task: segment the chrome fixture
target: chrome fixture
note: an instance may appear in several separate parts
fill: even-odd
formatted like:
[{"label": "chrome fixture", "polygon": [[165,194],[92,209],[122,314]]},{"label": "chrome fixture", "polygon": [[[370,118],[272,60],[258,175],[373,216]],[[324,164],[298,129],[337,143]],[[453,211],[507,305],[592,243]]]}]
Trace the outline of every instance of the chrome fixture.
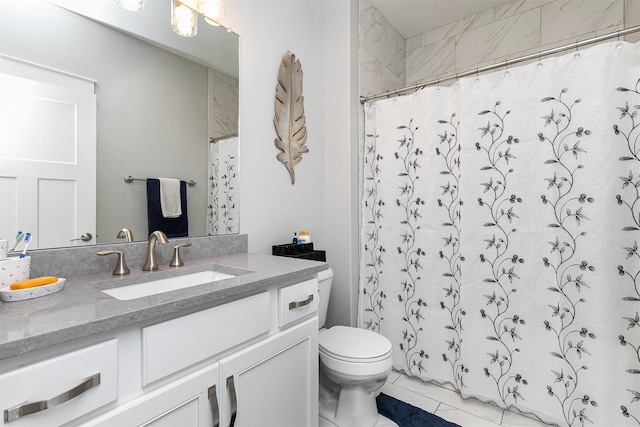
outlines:
[{"label": "chrome fixture", "polygon": [[174,252],[173,257],[169,265],[172,267],[177,267],[185,265],[181,258],[179,249],[182,247],[189,247],[193,244],[191,243],[182,243],[184,244],[179,244],[174,247]]},{"label": "chrome fixture", "polygon": [[113,275],[125,275],[130,273],[130,271],[126,264],[124,254],[122,251],[112,250],[105,251],[101,251],[97,252],[97,255],[102,256],[113,254],[117,254],[118,258],[116,266],[113,272]]},{"label": "chrome fixture", "polygon": [[116,237],[120,239],[126,239],[127,242],[133,242],[134,240],[133,234],[132,231],[127,228],[123,228],[123,229],[119,231]]},{"label": "chrome fixture", "polygon": [[155,255],[155,248],[156,242],[161,244],[168,243],[168,239],[165,234],[161,231],[155,231],[150,234],[148,241],[147,253],[146,262],[142,269],[144,271],[150,271],[157,270],[158,266]]},{"label": "chrome fixture", "polygon": [[87,242],[92,240],[93,237],[91,233],[83,233],[79,238],[71,239],[69,240],[71,241],[75,241],[82,240],[83,242]]},{"label": "chrome fixture", "polygon": [[43,411],[47,411],[64,403],[70,401],[89,390],[100,385],[101,381],[101,374],[97,373],[84,379],[82,383],[54,397],[45,400],[33,402],[26,402],[14,407],[4,410],[4,422],[7,423],[28,415]]},{"label": "chrome fixture", "polygon": [[186,37],[192,37],[196,35],[198,30],[197,27],[198,15],[197,11],[194,10],[177,0],[171,0],[171,29],[177,34]]},{"label": "chrome fixture", "polygon": [[[134,181],[142,181],[146,182],[148,180],[144,178],[134,178],[134,177],[130,175],[126,175],[123,180],[127,183],[131,183]],[[197,184],[196,181],[192,180],[186,181],[186,183],[191,187],[195,186]]]}]

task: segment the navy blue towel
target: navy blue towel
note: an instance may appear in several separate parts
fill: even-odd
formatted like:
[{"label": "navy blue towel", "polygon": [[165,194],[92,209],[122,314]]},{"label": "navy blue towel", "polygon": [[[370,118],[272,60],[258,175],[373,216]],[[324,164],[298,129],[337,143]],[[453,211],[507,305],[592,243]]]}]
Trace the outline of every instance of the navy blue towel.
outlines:
[{"label": "navy blue towel", "polygon": [[159,179],[147,178],[147,198],[148,226],[149,234],[157,230],[164,232],[167,237],[188,237],[187,202],[186,181],[180,181],[180,193],[182,212],[181,216],[177,218],[164,218],[162,213],[160,201],[160,184]]}]

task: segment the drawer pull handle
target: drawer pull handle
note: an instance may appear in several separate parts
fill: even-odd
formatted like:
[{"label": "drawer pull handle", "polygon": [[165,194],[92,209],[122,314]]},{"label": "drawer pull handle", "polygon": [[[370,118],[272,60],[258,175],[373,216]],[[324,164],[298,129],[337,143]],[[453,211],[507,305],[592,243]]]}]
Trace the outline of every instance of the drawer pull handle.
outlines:
[{"label": "drawer pull handle", "polygon": [[216,386],[214,385],[208,389],[208,396],[210,403],[211,412],[213,421],[212,423],[213,427],[219,427],[219,410],[217,398],[216,393]]},{"label": "drawer pull handle", "polygon": [[226,382],[227,384],[227,388],[230,394],[231,406],[231,417],[229,427],[234,427],[237,413],[237,398],[234,383],[233,375],[228,377]]},{"label": "drawer pull handle", "polygon": [[88,390],[97,386],[100,384],[100,373],[98,373],[86,379],[79,385],[59,395],[49,399],[37,402],[29,403],[25,403],[9,409],[4,410],[4,422],[6,423],[28,415],[53,408],[71,400]]},{"label": "drawer pull handle", "polygon": [[302,301],[298,301],[290,302],[289,305],[289,310],[290,310],[310,304],[313,300],[314,299],[313,295],[309,295],[308,298]]}]

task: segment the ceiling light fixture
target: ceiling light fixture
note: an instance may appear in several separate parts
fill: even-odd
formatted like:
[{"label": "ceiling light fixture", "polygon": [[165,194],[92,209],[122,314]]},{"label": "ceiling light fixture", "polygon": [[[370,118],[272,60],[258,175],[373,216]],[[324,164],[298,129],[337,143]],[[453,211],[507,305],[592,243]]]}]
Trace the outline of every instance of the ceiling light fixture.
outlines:
[{"label": "ceiling light fixture", "polygon": [[114,0],[116,4],[117,4],[123,8],[132,11],[141,11],[144,9],[145,5],[145,0]]},{"label": "ceiling light fixture", "polygon": [[197,25],[198,13],[187,6],[176,0],[171,0],[171,29],[177,34],[186,37],[192,37],[196,35],[198,30]]},{"label": "ceiling light fixture", "polygon": [[216,21],[224,16],[225,8],[225,0],[199,0],[197,4],[197,8],[200,13],[204,16],[205,22],[211,25],[216,26],[220,26]]}]

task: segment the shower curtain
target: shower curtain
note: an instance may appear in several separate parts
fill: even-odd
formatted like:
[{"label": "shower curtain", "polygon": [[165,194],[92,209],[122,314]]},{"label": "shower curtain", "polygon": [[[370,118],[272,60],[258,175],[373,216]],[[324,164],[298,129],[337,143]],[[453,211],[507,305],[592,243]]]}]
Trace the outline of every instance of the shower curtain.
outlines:
[{"label": "shower curtain", "polygon": [[617,41],[487,75],[461,79],[452,87],[426,88],[413,94],[365,105],[365,136],[360,265],[359,326],[382,334],[393,342],[394,368],[422,380],[452,384],[464,396],[533,415],[545,422],[565,426],[640,426],[640,169],[640,46]]},{"label": "shower curtain", "polygon": [[238,209],[236,205],[238,182],[237,174],[238,142],[237,135],[212,140],[209,145],[208,195],[207,218],[206,235],[215,235],[239,233]]}]

